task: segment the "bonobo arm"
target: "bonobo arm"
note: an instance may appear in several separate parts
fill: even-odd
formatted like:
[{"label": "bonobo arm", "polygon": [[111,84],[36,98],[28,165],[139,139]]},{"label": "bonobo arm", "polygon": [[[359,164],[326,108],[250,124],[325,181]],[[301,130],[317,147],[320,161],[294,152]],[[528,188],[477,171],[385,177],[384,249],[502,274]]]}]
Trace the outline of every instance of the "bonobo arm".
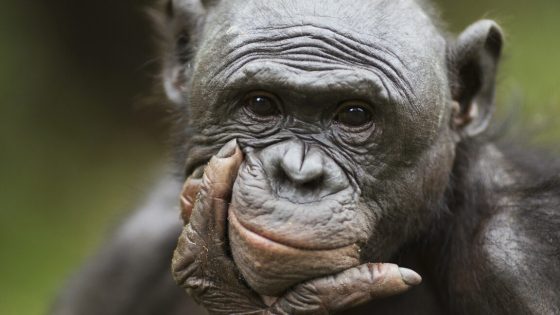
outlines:
[{"label": "bonobo arm", "polygon": [[[224,146],[218,154],[212,158],[205,170],[202,181],[194,179],[201,186],[196,199],[192,204],[193,196],[186,196],[183,205],[184,216],[190,220],[183,230],[172,263],[175,279],[181,286],[212,314],[329,314],[365,303],[374,299],[404,292],[421,281],[420,277],[412,271],[392,264],[365,264],[349,269],[338,274],[317,279],[297,285],[282,296],[273,300],[262,297],[243,283],[234,262],[227,252],[226,234],[228,211],[228,201],[243,155],[234,140]],[[186,194],[193,194],[192,183],[186,182],[185,189]]]},{"label": "bonobo arm", "polygon": [[170,264],[172,252],[181,230],[181,225],[177,209],[177,196],[180,190],[180,184],[170,176],[166,176],[152,193],[145,204],[139,209],[118,229],[113,237],[104,245],[99,253],[89,259],[87,263],[71,281],[49,313],[56,315],[117,315],[132,314],[136,315],[187,314],[204,314],[175,284],[170,273]]}]

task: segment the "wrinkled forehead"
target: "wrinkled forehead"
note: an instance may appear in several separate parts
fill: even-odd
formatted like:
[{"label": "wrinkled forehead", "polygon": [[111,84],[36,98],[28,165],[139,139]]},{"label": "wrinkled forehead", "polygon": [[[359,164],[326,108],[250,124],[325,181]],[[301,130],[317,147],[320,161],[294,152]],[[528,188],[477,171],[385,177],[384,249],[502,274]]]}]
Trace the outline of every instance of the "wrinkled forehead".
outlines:
[{"label": "wrinkled forehead", "polygon": [[210,26],[207,30],[208,39],[221,47],[236,40],[246,40],[253,34],[259,34],[268,33],[271,38],[283,34],[300,31],[306,33],[313,33],[313,28],[325,34],[330,31],[351,37],[365,43],[369,43],[375,46],[383,45],[395,48],[403,58],[409,57],[415,59],[421,56],[440,53],[444,46],[444,42],[439,32],[429,17],[414,0],[247,0],[223,0],[209,17]]},{"label": "wrinkled forehead", "polygon": [[207,23],[196,58],[193,81],[210,89],[226,86],[233,89],[249,79],[264,84],[262,77],[274,77],[289,88],[353,84],[350,79],[358,83],[376,87],[379,96],[398,102],[406,102],[414,105],[433,102],[435,96],[442,100],[447,77],[446,62],[446,42],[429,17],[414,0],[324,0],[320,1],[302,0],[223,0],[208,17]]}]

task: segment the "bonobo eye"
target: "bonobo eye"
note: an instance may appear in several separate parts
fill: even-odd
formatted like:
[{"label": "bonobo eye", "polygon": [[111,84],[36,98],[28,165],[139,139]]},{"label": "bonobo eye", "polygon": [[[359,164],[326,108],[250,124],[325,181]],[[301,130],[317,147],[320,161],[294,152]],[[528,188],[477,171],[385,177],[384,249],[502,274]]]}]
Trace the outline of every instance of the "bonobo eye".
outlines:
[{"label": "bonobo eye", "polygon": [[351,127],[358,127],[366,125],[372,121],[372,116],[371,112],[368,108],[367,104],[360,101],[350,101],[342,104],[342,106],[338,112],[335,117],[335,121],[346,126]]},{"label": "bonobo eye", "polygon": [[252,113],[258,116],[265,117],[276,115],[279,113],[279,109],[277,100],[275,96],[269,93],[262,91],[256,91],[248,94],[245,98],[244,102],[244,106]]}]

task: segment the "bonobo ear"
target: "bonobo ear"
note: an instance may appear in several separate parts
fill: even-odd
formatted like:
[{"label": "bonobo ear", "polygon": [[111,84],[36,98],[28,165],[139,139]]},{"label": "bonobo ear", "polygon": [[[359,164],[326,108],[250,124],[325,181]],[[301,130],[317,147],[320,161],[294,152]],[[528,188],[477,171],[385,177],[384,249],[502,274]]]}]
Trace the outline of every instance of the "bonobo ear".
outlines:
[{"label": "bonobo ear", "polygon": [[448,62],[451,75],[451,91],[454,102],[452,126],[464,136],[471,137],[478,135],[486,129],[491,118],[494,108],[495,80],[503,42],[503,35],[501,29],[493,20],[481,20],[468,27],[449,48],[448,55]]},{"label": "bonobo ear", "polygon": [[186,83],[190,74],[189,71],[189,64],[194,54],[193,47],[196,46],[197,36],[200,32],[200,28],[204,19],[207,10],[210,6],[215,4],[216,0],[163,0],[155,10],[151,10],[150,14],[156,25],[161,39],[160,52],[162,63],[162,80],[163,88],[168,99],[173,103],[182,106],[186,92]]}]

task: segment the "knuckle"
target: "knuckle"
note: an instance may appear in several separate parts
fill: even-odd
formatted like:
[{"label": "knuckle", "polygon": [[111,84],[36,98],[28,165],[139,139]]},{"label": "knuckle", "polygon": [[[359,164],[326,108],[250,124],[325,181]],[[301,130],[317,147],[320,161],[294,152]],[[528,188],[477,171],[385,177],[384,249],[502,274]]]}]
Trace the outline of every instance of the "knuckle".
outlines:
[{"label": "knuckle", "polygon": [[310,282],[311,283],[306,283],[301,285],[296,292],[300,295],[303,296],[316,296],[318,293],[317,286],[316,288],[315,284]]}]

